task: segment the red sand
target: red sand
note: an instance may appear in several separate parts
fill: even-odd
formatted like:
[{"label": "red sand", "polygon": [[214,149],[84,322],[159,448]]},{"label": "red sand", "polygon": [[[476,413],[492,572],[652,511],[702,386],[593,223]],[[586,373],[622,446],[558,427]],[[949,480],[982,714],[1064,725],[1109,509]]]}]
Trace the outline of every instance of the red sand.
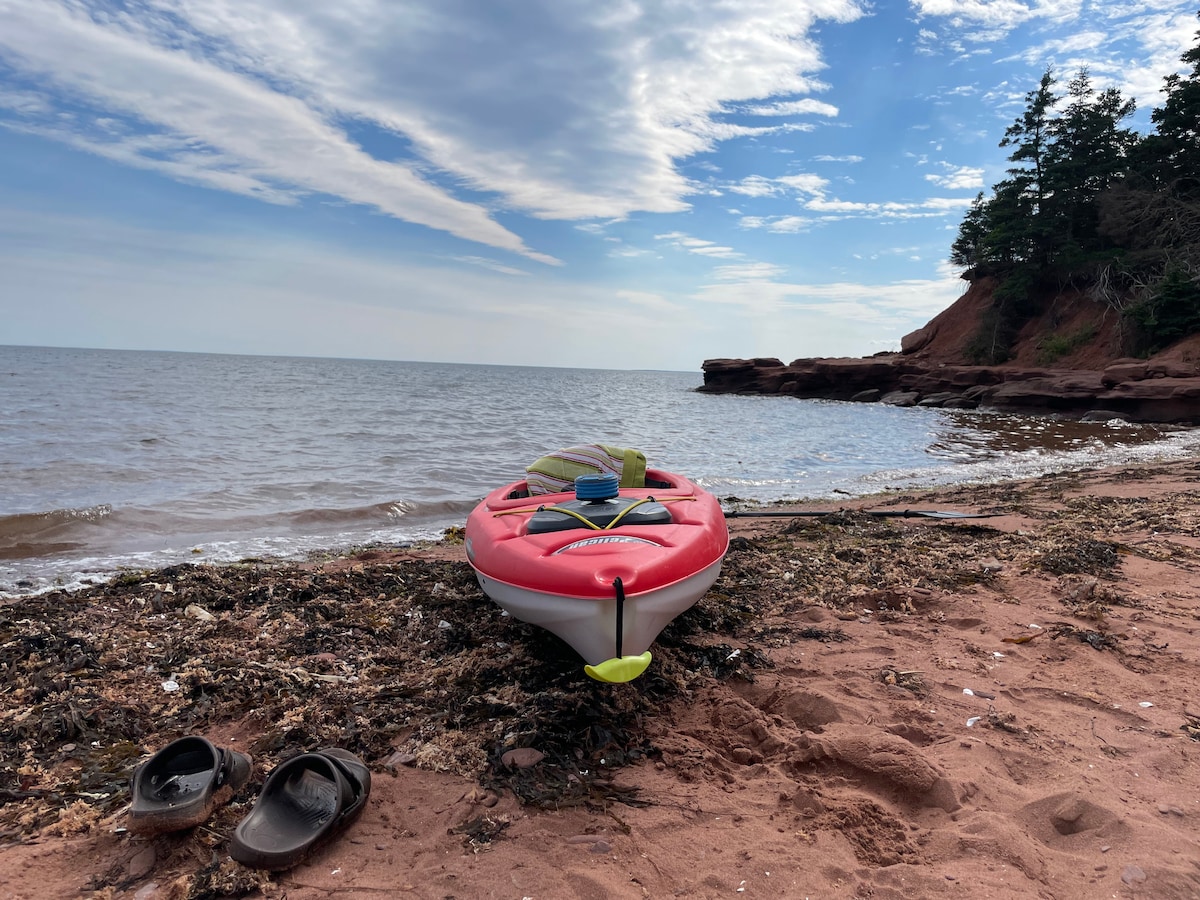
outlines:
[{"label": "red sand", "polygon": [[[354,828],[307,863],[272,878],[264,895],[295,900],[334,897],[491,898],[894,898],[945,897],[999,898],[1200,897],[1200,747],[1188,727],[1200,656],[1200,516],[1195,463],[1177,463],[999,488],[959,489],[903,498],[905,506],[1002,507],[1021,513],[986,521],[1007,534],[1052,537],[1071,497],[1147,498],[1172,504],[1159,529],[1142,531],[1102,517],[1091,524],[1095,538],[1120,542],[1122,559],[1114,582],[1058,577],[1014,559],[982,561],[995,577],[951,591],[914,588],[879,597],[850,614],[815,605],[802,611],[806,624],[840,627],[849,639],[842,642],[795,641],[768,650],[773,664],[753,681],[708,682],[647,727],[660,756],[616,773],[649,806],[546,811],[521,808],[511,796],[487,799],[471,780],[412,768],[378,770],[369,807]],[[81,834],[0,845],[0,898],[161,897],[180,896],[179,873],[155,864],[168,845],[119,833],[120,814]],[[1084,635],[1098,620],[1077,615],[1093,592],[1105,605],[1103,633],[1120,636],[1120,652],[1053,631],[1063,624]],[[472,844],[460,827],[480,817],[499,834],[490,843]],[[736,533],[767,536],[786,526],[774,520],[737,520]],[[89,876],[122,870],[122,887],[86,894]],[[246,746],[248,734],[209,734],[215,742]],[[227,836],[214,829],[212,854],[227,858]],[[902,520],[901,529],[944,528],[923,520]]]}]

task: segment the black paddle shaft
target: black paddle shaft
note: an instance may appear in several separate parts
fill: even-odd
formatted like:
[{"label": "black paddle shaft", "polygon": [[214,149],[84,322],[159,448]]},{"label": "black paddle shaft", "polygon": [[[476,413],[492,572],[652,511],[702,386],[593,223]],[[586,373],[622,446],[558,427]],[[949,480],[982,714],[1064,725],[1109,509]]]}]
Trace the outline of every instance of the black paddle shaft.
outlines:
[{"label": "black paddle shaft", "polygon": [[623,583],[621,577],[614,578],[613,584],[616,594],[616,615],[615,656],[618,660],[622,657],[623,643],[623,610],[625,601],[625,597]]},{"label": "black paddle shaft", "polygon": [[723,514],[728,518],[759,518],[820,517],[857,512],[876,517],[893,517],[906,518],[919,517],[939,519],[969,519],[995,517],[1001,513],[972,513],[932,510],[853,510],[842,509],[827,511],[727,511]]}]

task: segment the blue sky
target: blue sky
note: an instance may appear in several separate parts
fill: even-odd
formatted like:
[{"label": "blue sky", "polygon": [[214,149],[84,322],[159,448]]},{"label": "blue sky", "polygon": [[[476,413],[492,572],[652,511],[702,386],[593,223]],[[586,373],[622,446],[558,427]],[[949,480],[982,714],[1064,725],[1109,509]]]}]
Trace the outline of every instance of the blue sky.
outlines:
[{"label": "blue sky", "polygon": [[1002,178],[1007,164],[999,141],[1048,64],[1065,83],[1084,64],[1098,89],[1115,85],[1139,104],[1135,125],[1145,130],[1163,84],[1200,29],[1195,1],[923,0],[891,4],[825,0],[354,0],[0,0],[0,343],[695,371],[710,357],[866,355],[890,348],[956,299],[965,287],[946,256],[970,199]]}]

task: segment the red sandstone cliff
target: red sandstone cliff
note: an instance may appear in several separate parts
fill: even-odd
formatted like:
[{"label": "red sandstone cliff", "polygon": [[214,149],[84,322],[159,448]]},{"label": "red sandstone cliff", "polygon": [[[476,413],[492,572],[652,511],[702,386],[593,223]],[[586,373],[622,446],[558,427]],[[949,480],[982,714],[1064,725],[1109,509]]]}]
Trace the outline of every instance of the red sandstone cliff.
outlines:
[{"label": "red sandstone cliff", "polygon": [[1098,419],[1120,417],[1131,421],[1200,424],[1200,334],[1184,340],[1148,360],[1122,357],[1119,313],[1079,293],[1059,295],[1042,315],[1026,324],[1012,348],[1012,359],[999,366],[971,366],[967,350],[991,304],[993,283],[985,278],[973,284],[957,302],[902,340],[902,352],[862,358],[798,359],[786,365],[774,358],[706,360],[703,365],[705,383],[701,391],[719,393],[785,394],[798,397],[887,402],[892,404],[1050,413]]}]

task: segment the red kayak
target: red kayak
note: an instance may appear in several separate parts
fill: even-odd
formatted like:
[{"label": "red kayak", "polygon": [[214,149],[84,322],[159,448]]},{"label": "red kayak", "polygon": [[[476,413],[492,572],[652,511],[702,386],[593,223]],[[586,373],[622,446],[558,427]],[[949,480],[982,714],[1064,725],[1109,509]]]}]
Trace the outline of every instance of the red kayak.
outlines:
[{"label": "red kayak", "polygon": [[649,468],[644,487],[618,489],[615,475],[586,475],[576,479],[576,491],[529,496],[526,481],[513,482],[492,492],[471,512],[466,525],[466,552],[485,594],[514,617],[550,630],[571,645],[585,660],[587,673],[600,681],[627,682],[641,674],[652,659],[648,648],[668,622],[696,603],[717,578],[730,541],[725,516],[716,498],[681,475]]}]

